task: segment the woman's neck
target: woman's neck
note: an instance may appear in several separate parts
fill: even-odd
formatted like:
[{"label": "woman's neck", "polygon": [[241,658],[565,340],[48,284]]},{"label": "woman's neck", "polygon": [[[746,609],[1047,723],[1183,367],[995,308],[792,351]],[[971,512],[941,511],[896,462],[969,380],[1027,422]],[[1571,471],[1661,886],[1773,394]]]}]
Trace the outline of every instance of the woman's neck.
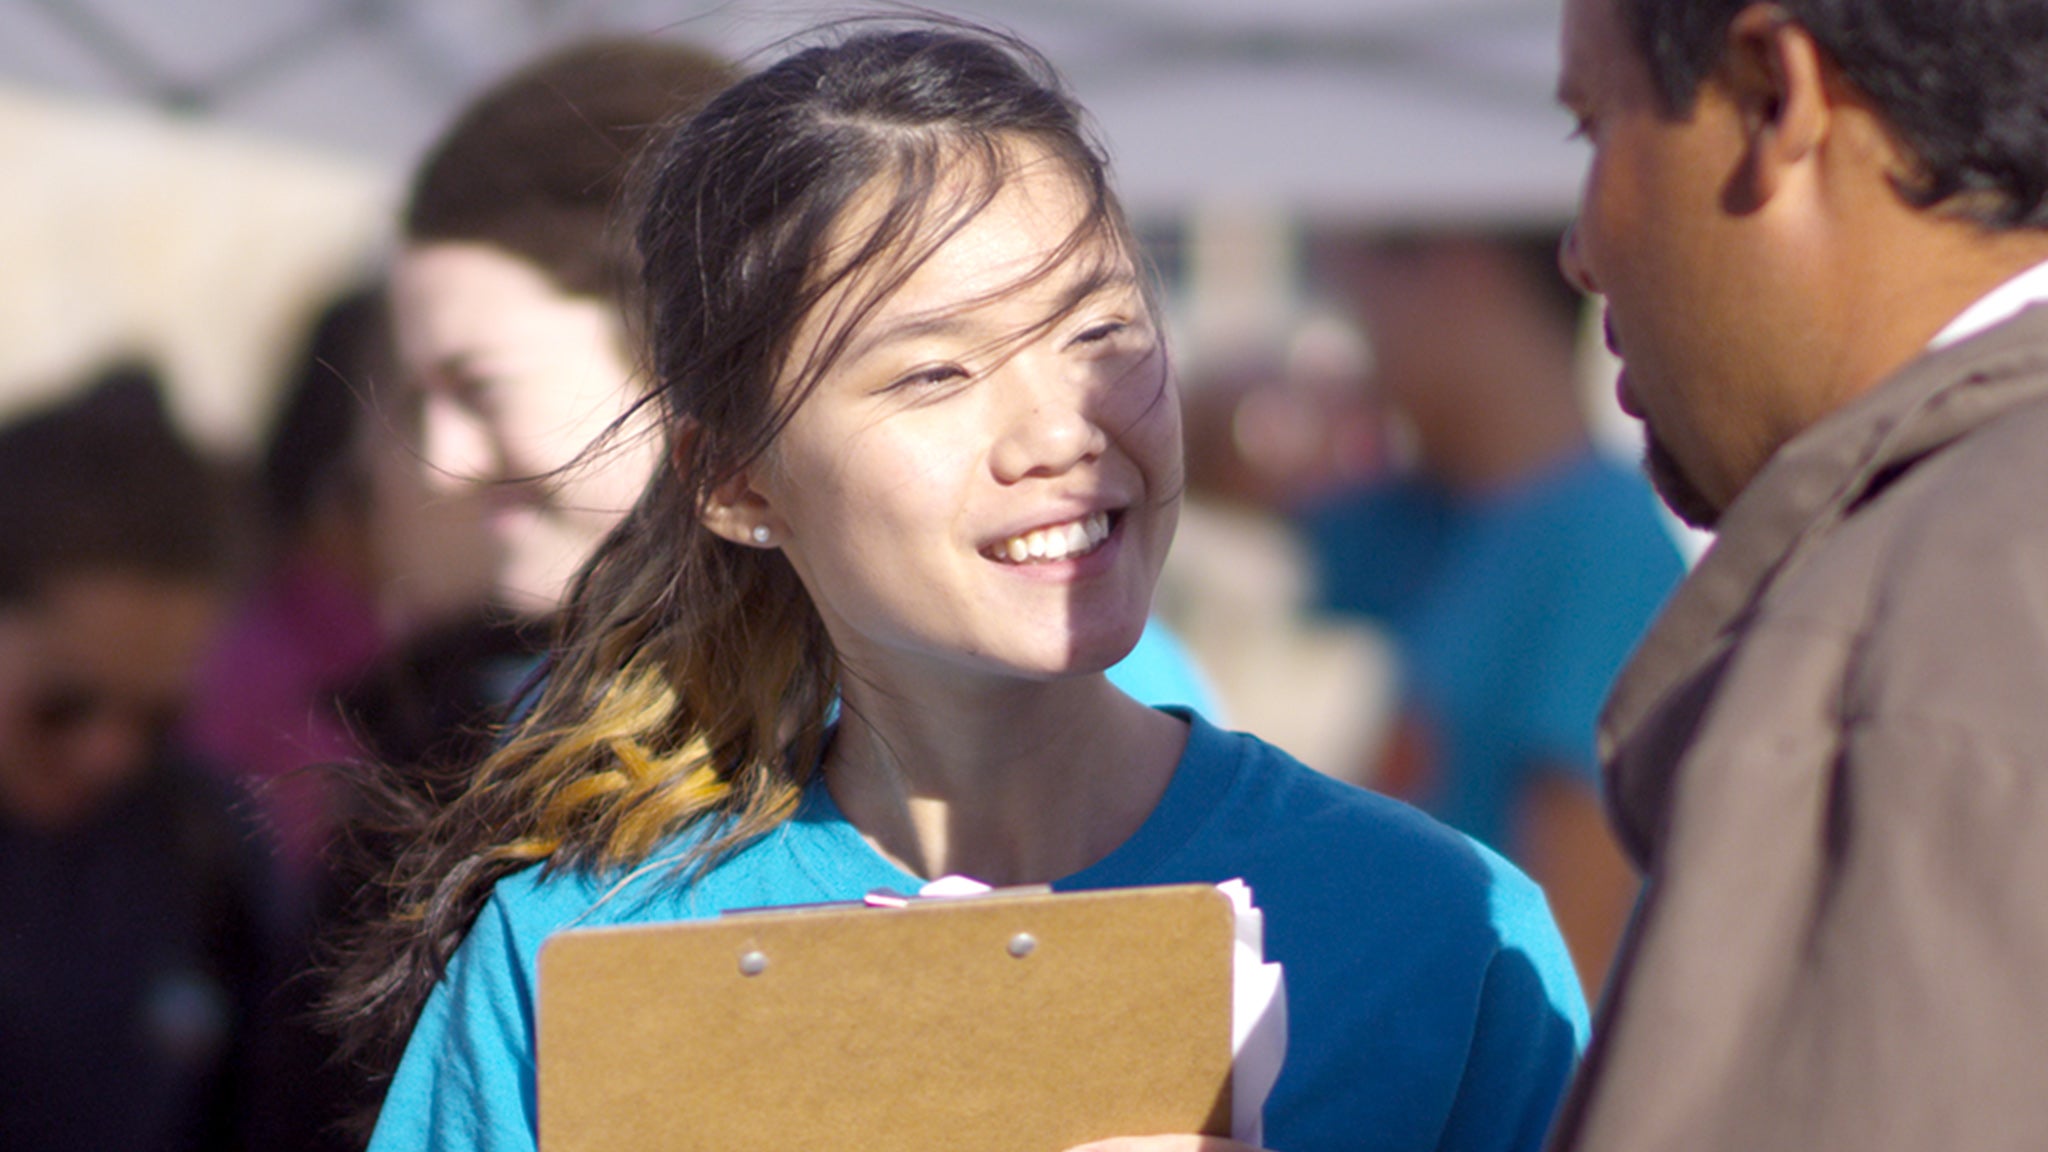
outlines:
[{"label": "woman's neck", "polygon": [[838,732],[823,764],[828,786],[839,807],[876,849],[918,876],[961,874],[995,885],[1049,882],[1082,869],[1119,847],[1153,811],[1172,777],[1188,734],[1182,721],[1132,701],[1098,675],[1042,683],[950,684],[939,696],[882,692],[869,685],[849,684]]}]

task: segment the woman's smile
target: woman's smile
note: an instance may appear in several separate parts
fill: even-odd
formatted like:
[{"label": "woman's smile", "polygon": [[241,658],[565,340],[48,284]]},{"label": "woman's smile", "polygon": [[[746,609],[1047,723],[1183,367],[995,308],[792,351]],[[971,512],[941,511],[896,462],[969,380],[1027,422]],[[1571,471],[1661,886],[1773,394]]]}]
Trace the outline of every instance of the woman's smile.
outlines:
[{"label": "woman's smile", "polygon": [[1095,552],[1109,539],[1114,524],[1110,512],[1094,512],[1078,518],[1047,525],[1005,538],[982,550],[983,555],[999,562],[1018,565],[1047,563],[1080,558]]},{"label": "woman's smile", "polygon": [[[1036,682],[1047,675],[1101,670],[1122,659],[1141,633],[1175,520],[1180,476],[1178,403],[1135,268],[1115,237],[1084,235],[1089,202],[1072,175],[1026,141],[1005,157],[1000,188],[938,243],[844,339],[852,351],[822,376],[778,437],[771,465],[755,471],[745,524],[768,522],[776,546],[796,569],[843,658],[876,679],[884,668],[963,667]],[[823,321],[835,312],[828,300],[798,341],[801,350],[835,338]],[[866,220],[857,213],[845,232],[857,238]],[[972,181],[978,170],[964,165],[955,181]]]}]

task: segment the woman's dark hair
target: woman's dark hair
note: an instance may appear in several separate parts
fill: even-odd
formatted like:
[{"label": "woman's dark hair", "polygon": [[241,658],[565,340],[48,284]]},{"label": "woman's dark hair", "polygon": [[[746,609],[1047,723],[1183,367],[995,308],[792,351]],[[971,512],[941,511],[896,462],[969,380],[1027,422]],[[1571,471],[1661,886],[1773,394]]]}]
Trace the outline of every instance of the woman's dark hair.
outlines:
[{"label": "woman's dark hair", "polygon": [[[731,544],[704,527],[699,515],[714,488],[760,457],[866,316],[994,198],[1018,165],[1052,161],[1073,177],[1088,207],[1081,224],[1033,275],[1131,248],[1127,227],[1079,110],[1044,59],[1012,39],[952,24],[859,24],[823,32],[827,39],[733,85],[648,152],[638,205],[652,392],[668,441],[667,464],[582,570],[558,619],[551,667],[534,701],[459,797],[436,813],[394,873],[394,915],[356,969],[341,1004],[371,1044],[399,1041],[498,878],[532,864],[593,870],[641,866],[678,833],[691,832],[673,866],[687,876],[774,827],[793,811],[820,758],[842,671],[814,605],[780,552]],[[795,356],[796,333],[815,316],[823,335]],[[1110,259],[1085,270],[1107,277]]]},{"label": "woman's dark hair", "polygon": [[347,290],[327,304],[315,318],[273,424],[258,466],[259,485],[273,533],[287,540],[300,533],[317,510],[334,502],[361,508],[369,502],[368,477],[354,452],[365,413],[370,410],[376,388],[391,374],[388,305],[380,287],[362,286]]},{"label": "woman's dark hair", "polygon": [[[1919,166],[1900,186],[1913,203],[1923,208],[1948,203],[1960,213],[1993,228],[2048,227],[2048,0],[1777,0],[1777,6],[1810,33],[1858,90],[1868,96]],[[1699,86],[1719,63],[1732,19],[1756,0],[1605,0],[1615,3],[1648,65],[1669,115],[1683,116],[1693,105]]]},{"label": "woman's dark hair", "polygon": [[698,46],[651,38],[606,38],[579,42],[523,67],[482,93],[441,136],[416,171],[405,210],[403,231],[408,242],[469,241],[489,244],[531,261],[568,293],[623,301],[637,277],[630,236],[612,225],[634,157],[663,124],[694,111],[738,76],[731,64]]}]

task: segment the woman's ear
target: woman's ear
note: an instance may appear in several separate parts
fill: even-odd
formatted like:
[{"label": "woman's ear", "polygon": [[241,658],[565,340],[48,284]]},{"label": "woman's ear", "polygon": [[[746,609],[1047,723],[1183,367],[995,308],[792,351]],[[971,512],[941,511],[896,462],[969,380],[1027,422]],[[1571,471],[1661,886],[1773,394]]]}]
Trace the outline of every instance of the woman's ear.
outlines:
[{"label": "woman's ear", "polygon": [[[701,523],[715,534],[736,543],[754,546],[772,546],[783,533],[780,521],[774,517],[768,498],[754,483],[758,460],[720,482],[700,503],[697,511]],[[699,445],[700,425],[686,418],[672,427],[668,463],[679,477],[687,478],[691,473],[693,456]]]},{"label": "woman's ear", "polygon": [[769,498],[755,485],[753,467],[741,470],[714,487],[699,506],[699,517],[703,524],[716,535],[739,544],[760,547],[773,547],[786,535],[783,524],[776,515]]}]

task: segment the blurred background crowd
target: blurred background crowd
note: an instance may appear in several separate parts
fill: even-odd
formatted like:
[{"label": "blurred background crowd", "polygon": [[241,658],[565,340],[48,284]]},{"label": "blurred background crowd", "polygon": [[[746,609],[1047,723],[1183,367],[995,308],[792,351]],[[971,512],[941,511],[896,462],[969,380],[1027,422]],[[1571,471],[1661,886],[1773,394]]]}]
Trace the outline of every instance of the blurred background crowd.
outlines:
[{"label": "blurred background crowd", "polygon": [[[321,991],[316,940],[375,902],[357,862],[376,853],[375,819],[346,782],[372,764],[410,774],[425,796],[471,757],[537,665],[548,607],[656,461],[635,430],[631,258],[613,215],[648,127],[699,102],[788,29],[835,13],[824,6],[332,0],[22,0],[0,16],[0,553],[0,1148],[347,1148],[335,1121],[370,1101],[307,1018]],[[1591,731],[1607,683],[1681,571],[1685,549],[1640,479],[1582,301],[1559,278],[1553,256],[1580,160],[1551,101],[1556,5],[1522,0],[1236,5],[1225,0],[985,3],[947,9],[1013,27],[1050,54],[1097,113],[1162,293],[1184,390],[1190,487],[1157,609],[1223,723],[1256,732],[1323,771],[1412,800],[1517,860],[1545,885],[1588,986],[1596,989],[1635,889],[1599,810]]]}]

